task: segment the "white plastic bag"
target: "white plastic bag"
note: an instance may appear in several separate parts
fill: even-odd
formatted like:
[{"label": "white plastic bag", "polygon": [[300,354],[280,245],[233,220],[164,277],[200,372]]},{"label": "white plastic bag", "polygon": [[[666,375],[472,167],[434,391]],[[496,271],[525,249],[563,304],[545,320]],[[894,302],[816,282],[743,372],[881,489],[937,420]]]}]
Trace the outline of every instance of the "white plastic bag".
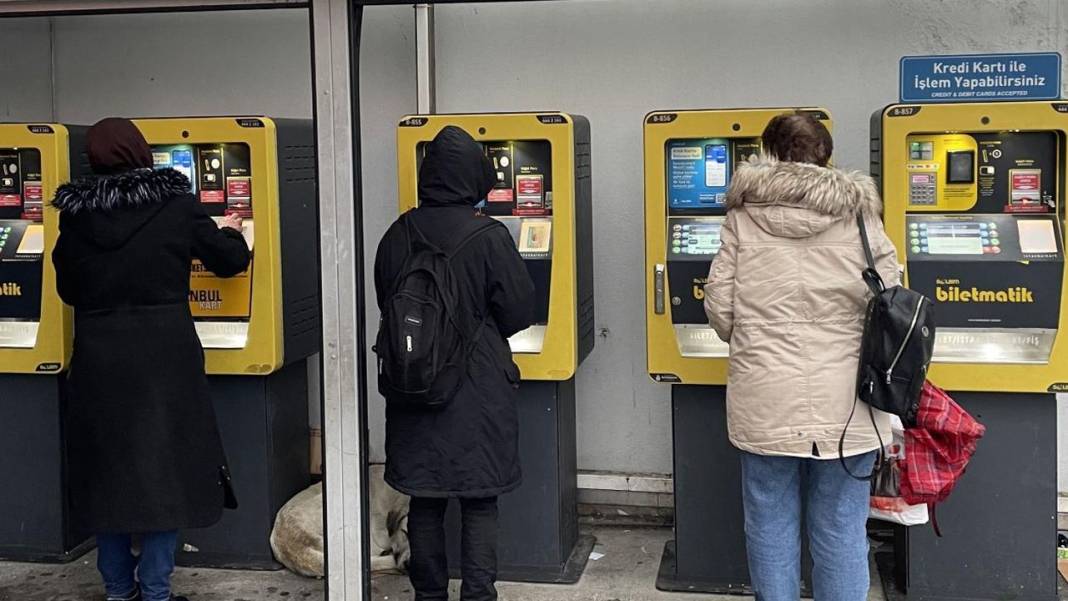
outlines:
[{"label": "white plastic bag", "polygon": [[899,470],[898,463],[904,459],[905,448],[904,443],[904,427],[899,417],[891,415],[891,424],[893,439],[886,451],[886,463],[879,471],[879,477],[876,483],[876,493],[871,496],[869,514],[871,518],[908,526],[927,524],[930,518],[927,505],[909,505],[898,496]]}]

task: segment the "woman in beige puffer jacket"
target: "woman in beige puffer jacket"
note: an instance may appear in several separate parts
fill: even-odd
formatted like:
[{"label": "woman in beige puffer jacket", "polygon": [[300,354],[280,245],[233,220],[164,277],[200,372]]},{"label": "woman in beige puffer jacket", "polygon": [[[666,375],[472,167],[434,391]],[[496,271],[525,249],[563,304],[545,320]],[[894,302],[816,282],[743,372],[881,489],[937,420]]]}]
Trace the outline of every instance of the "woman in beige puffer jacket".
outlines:
[{"label": "woman in beige puffer jacket", "polygon": [[867,484],[850,479],[839,462],[839,439],[846,430],[843,450],[855,474],[869,473],[879,444],[891,441],[888,416],[857,402],[855,418],[845,430],[855,402],[855,384],[865,309],[870,294],[860,275],[865,264],[856,214],[864,215],[879,273],[889,287],[900,281],[894,248],[881,227],[881,200],[870,176],[828,168],[831,138],[819,122],[800,114],[774,120],[764,136],[764,155],[737,167],[727,198],[728,214],[721,233],[722,245],[712,265],[705,291],[705,310],[719,337],[730,343],[727,412],[730,441],[742,451],[743,483],[750,568],[759,599],[796,599],[799,567],[800,506],[792,501],[804,496],[814,558],[816,599],[862,599],[867,590],[867,561],[864,522],[867,516]]}]

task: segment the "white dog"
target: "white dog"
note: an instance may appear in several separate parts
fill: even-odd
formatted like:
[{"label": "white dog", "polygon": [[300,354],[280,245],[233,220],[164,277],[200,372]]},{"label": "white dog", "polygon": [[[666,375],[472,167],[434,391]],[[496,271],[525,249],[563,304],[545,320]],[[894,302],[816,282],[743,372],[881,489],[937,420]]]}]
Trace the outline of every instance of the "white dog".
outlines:
[{"label": "white dog", "polygon": [[[304,576],[324,577],[324,556],[322,484],[316,484],[291,499],[278,514],[270,540],[276,559],[291,570]],[[371,572],[393,572],[406,570],[410,560],[407,527],[409,498],[388,486],[384,480],[384,466],[373,465],[369,467],[370,529]]]},{"label": "white dog", "polygon": [[370,493],[370,551],[372,572],[399,571],[406,572],[410,559],[410,552],[407,528],[410,498],[392,488],[384,481],[384,465],[371,465],[369,469]]}]

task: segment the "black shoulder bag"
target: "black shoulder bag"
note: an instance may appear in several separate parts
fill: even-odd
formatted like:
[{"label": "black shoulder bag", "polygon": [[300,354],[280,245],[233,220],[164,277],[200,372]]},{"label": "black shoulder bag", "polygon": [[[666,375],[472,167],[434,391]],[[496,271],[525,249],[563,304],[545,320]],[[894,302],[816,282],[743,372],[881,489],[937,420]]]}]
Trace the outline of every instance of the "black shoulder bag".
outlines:
[{"label": "black shoulder bag", "polygon": [[844,468],[853,475],[844,462],[844,447],[846,432],[855,412],[857,400],[868,403],[872,423],[880,442],[880,458],[882,458],[882,442],[874,415],[875,409],[900,416],[905,426],[914,425],[921,392],[933,353],[935,326],[932,301],[924,295],[899,285],[887,288],[877,270],[867,233],[863,215],[858,213],[857,220],[866,263],[861,275],[873,295],[867,306],[859,359],[855,402],[839,443],[839,455]]}]

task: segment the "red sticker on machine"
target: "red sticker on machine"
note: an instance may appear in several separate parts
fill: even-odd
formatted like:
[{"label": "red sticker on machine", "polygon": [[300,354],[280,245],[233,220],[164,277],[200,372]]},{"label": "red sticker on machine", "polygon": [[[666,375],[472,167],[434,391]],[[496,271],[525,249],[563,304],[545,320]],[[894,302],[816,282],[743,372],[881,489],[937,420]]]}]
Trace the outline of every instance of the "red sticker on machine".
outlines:
[{"label": "red sticker on machine", "polygon": [[0,207],[21,207],[22,203],[22,196],[18,194],[0,194]]},{"label": "red sticker on machine", "polygon": [[236,197],[241,198],[247,198],[251,196],[251,183],[250,178],[240,177],[227,178],[227,196],[232,198]]},{"label": "red sticker on machine", "polygon": [[1041,169],[1012,169],[1010,173],[1010,195],[1009,202],[1006,208],[1006,212],[1046,212],[1049,208],[1042,203],[1041,188]]},{"label": "red sticker on machine", "polygon": [[43,186],[39,183],[25,183],[23,188],[25,197],[27,201],[39,201],[43,200]]},{"label": "red sticker on machine", "polygon": [[223,190],[201,190],[200,195],[200,202],[205,203],[216,204],[225,202],[226,198],[226,195]]},{"label": "red sticker on machine", "polygon": [[541,197],[543,186],[541,176],[522,176],[516,178],[517,191],[520,198],[534,196]]},{"label": "red sticker on machine", "polygon": [[488,193],[487,202],[494,203],[509,203],[513,202],[513,190],[509,188],[494,188]]}]

